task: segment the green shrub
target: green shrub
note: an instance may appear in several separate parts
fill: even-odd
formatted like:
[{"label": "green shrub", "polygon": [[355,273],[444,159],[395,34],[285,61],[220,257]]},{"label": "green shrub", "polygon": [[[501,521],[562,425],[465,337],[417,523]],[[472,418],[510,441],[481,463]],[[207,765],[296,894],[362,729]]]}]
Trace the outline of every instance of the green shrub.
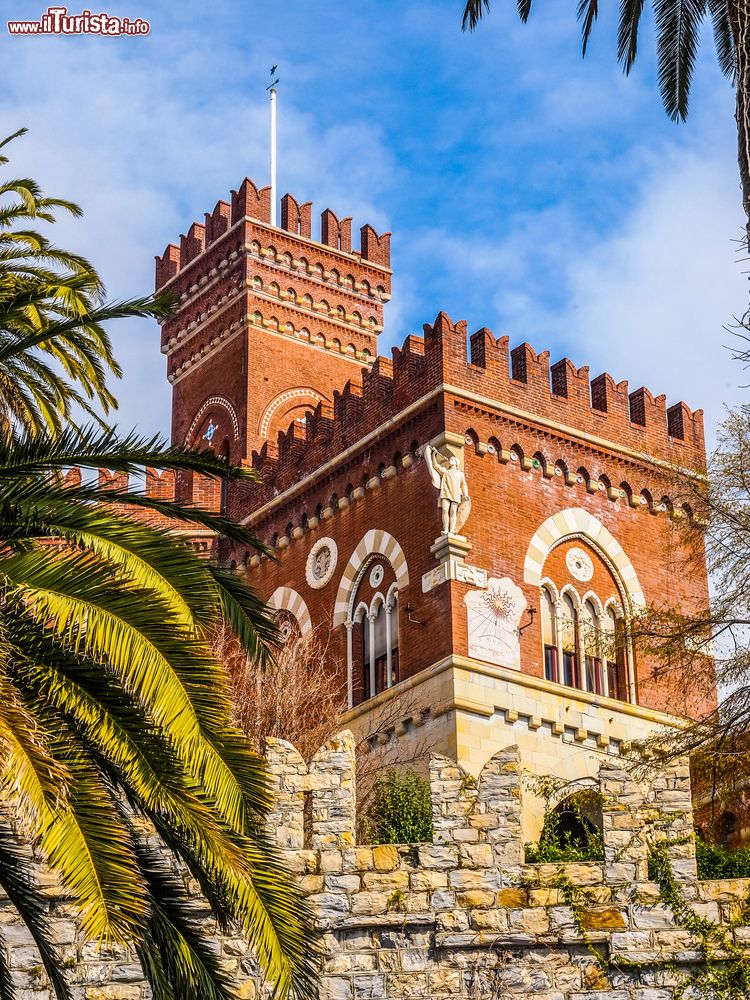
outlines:
[{"label": "green shrub", "polygon": [[696,856],[698,875],[699,879],[750,878],[750,849],[746,848],[731,850],[725,846],[708,844],[696,836]]},{"label": "green shrub", "polygon": [[366,828],[370,842],[374,844],[402,844],[431,842],[433,834],[431,797],[429,782],[414,771],[399,771],[391,769],[375,783],[372,804],[368,811]]},{"label": "green shrub", "polygon": [[546,814],[543,828],[538,842],[525,844],[525,861],[531,864],[550,863],[598,862],[604,860],[604,846],[602,833],[584,814],[592,807],[600,806],[600,797],[598,792],[591,792],[587,790],[570,797],[566,802],[566,811],[577,819],[577,830],[573,832],[563,827],[563,815],[557,810],[551,810]]},{"label": "green shrub", "polygon": [[[707,843],[696,833],[696,858],[698,878],[705,880],[745,878],[750,878],[750,849],[744,848],[733,850],[725,846]],[[659,874],[660,869],[658,852],[654,852],[649,857],[648,870],[650,881],[660,881]]]}]

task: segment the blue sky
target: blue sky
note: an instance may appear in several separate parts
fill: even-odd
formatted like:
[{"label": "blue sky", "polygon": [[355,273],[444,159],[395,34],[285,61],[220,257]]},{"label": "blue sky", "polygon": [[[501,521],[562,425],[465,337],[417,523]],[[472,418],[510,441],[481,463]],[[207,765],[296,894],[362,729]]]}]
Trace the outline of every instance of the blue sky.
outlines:
[{"label": "blue sky", "polygon": [[[153,257],[248,175],[267,182],[267,73],[272,62],[280,64],[279,187],[324,208],[393,232],[394,293],[380,347],[383,354],[443,309],[475,330],[482,325],[591,367],[592,376],[602,370],[705,409],[709,426],[720,416],[723,403],[747,399],[746,376],[722,346],[732,340],[722,327],[743,309],[748,281],[734,253],[742,219],[735,160],[732,92],[716,67],[710,37],[701,52],[688,124],[673,125],[661,109],[656,85],[652,33],[647,22],[636,72],[625,80],[615,62],[614,0],[595,32],[591,52],[582,62],[574,1],[538,0],[530,24],[519,24],[512,0],[494,0],[493,14],[473,36],[460,33],[460,2],[261,0],[155,3],[127,0],[106,5],[107,12],[151,20],[148,38],[9,37],[0,23],[0,60],[4,68],[0,112],[6,134],[25,124],[31,133],[13,147],[12,172],[35,176],[49,192],[81,202],[86,219],[57,226],[57,241],[87,254],[100,266],[112,298],[141,293],[153,287]],[[111,332],[125,369],[119,423],[145,431],[168,430],[170,394],[154,323],[113,323]],[[3,17],[36,19],[47,4],[7,0]]]}]

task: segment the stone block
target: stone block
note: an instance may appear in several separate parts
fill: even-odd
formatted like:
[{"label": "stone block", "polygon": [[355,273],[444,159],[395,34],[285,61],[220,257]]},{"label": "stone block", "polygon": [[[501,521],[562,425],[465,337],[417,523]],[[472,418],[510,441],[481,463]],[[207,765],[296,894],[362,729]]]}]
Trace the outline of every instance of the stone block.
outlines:
[{"label": "stone block", "polygon": [[373,848],[372,852],[373,858],[373,864],[375,869],[382,872],[394,870],[398,866],[399,860],[399,855],[397,847],[390,845],[381,845]]}]

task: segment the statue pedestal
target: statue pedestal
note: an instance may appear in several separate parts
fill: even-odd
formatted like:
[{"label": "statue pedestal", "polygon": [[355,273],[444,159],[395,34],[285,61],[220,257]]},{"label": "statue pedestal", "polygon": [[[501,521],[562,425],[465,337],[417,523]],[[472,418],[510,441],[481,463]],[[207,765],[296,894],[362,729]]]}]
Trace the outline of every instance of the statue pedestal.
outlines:
[{"label": "statue pedestal", "polygon": [[463,563],[466,557],[472,548],[472,545],[465,536],[448,534],[441,534],[429,549],[439,563],[445,563],[452,562]]},{"label": "statue pedestal", "polygon": [[422,576],[422,590],[424,594],[448,581],[455,581],[483,589],[487,587],[487,573],[484,569],[466,564],[465,559],[472,548],[472,544],[464,536],[445,534],[438,537],[430,549],[439,565]]}]

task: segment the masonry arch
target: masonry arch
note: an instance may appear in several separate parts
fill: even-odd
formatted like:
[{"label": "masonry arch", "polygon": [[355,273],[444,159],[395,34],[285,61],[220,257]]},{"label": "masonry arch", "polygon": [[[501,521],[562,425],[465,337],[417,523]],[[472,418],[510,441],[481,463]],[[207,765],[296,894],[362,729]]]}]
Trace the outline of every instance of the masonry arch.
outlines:
[{"label": "masonry arch", "polygon": [[312,629],[312,623],[310,613],[305,601],[297,591],[287,587],[279,587],[272,595],[268,602],[268,607],[275,611],[286,611],[294,617],[299,624],[300,633],[302,637]]},{"label": "masonry arch", "polygon": [[326,397],[312,387],[295,387],[283,391],[275,396],[267,405],[260,419],[258,430],[261,437],[265,439],[272,430],[285,429],[293,419],[301,418],[310,411],[316,408],[321,401],[326,401]]},{"label": "masonry arch", "polygon": [[571,508],[559,512],[546,520],[535,533],[528,547],[524,564],[524,582],[537,587],[541,586],[543,567],[550,552],[560,541],[571,536],[582,536],[611,566],[622,585],[630,606],[629,611],[634,612],[645,607],[645,597],[634,567],[619,543],[609,531],[595,516],[580,508]]},{"label": "masonry arch", "polygon": [[363,568],[375,554],[386,558],[393,568],[400,593],[409,583],[409,573],[406,558],[398,541],[386,531],[372,528],[365,534],[356,547],[345,568],[338,588],[332,623],[334,627],[345,624],[349,615],[349,604],[359,582]]},{"label": "masonry arch", "polygon": [[229,415],[231,422],[234,440],[238,440],[240,435],[240,424],[238,415],[233,403],[227,397],[220,395],[212,395],[203,402],[195,415],[185,438],[185,445],[189,447],[195,444],[193,439],[201,424],[206,413],[214,407],[223,408]]}]

